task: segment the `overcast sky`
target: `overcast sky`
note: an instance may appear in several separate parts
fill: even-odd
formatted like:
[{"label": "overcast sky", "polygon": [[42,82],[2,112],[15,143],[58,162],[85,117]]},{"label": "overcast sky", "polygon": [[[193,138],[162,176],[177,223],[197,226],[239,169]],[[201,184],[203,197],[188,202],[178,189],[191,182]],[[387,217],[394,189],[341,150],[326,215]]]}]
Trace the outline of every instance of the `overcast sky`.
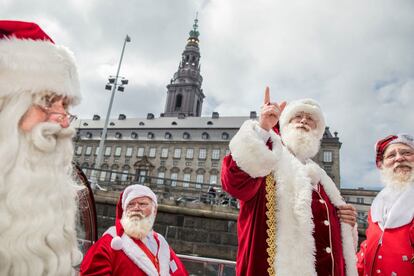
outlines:
[{"label": "overcast sky", "polygon": [[112,111],[113,117],[123,113],[130,117],[142,117],[151,112],[158,116],[164,109],[166,87],[177,68],[197,11],[199,20],[201,59],[201,73],[204,79],[203,88],[206,97],[202,114],[206,116],[217,110],[221,116],[248,115],[251,110],[259,110],[265,85],[270,85],[271,101],[292,100],[309,96],[320,102],[332,132],[338,131],[341,143],[341,184],[345,187],[379,187],[379,177],[374,164],[374,145],[377,140],[389,134],[403,132],[414,134],[414,1],[410,0],[337,0],[301,1],[257,0],[253,1],[229,0],[111,0],[79,0],[67,1],[45,0],[34,1],[20,0],[0,0],[0,18],[37,22],[56,42],[69,47],[77,57],[84,100],[73,112],[81,118],[91,118],[93,114],[105,115],[111,93],[103,89],[108,76],[115,75],[125,35],[130,35],[132,42],[127,44],[120,75],[129,79],[130,83],[123,94],[117,93]]}]

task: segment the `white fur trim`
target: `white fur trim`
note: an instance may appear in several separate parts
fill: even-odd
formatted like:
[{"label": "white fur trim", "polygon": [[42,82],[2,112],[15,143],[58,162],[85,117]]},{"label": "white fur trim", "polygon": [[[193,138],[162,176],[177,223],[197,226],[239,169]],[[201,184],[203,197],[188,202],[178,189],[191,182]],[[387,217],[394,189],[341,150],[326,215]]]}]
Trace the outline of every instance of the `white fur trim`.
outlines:
[{"label": "white fur trim", "polygon": [[167,275],[171,275],[169,274],[170,266],[170,260],[171,258],[170,253],[170,249],[168,244],[164,237],[161,234],[157,233],[157,236],[160,243],[160,247],[159,251],[158,256],[160,263],[160,273],[162,276]]},{"label": "white fur trim", "polygon": [[[410,134],[406,134],[402,133],[404,134],[397,134],[397,138],[389,142],[389,143],[387,146],[387,147],[393,144],[401,143],[406,145],[414,149],[414,140],[413,136],[409,135]],[[385,152],[385,149],[384,150]]]},{"label": "white fur trim", "polygon": [[[314,240],[312,235],[314,227],[312,209],[311,211],[312,189],[311,180],[307,175],[304,166],[284,147],[282,147],[282,152],[274,174],[275,176],[277,193],[276,202],[278,210],[277,216],[278,220],[278,227],[276,235],[276,242],[278,246],[276,257],[274,264],[276,275],[286,276],[295,275],[316,275],[315,265],[315,247]],[[300,262],[297,261],[298,255],[300,251]]]},{"label": "white fur trim", "polygon": [[229,145],[232,157],[240,168],[254,178],[257,177],[262,177],[267,175],[275,168],[281,146],[281,142],[279,136],[274,131],[270,131],[271,138],[273,143],[273,152],[269,149],[255,129],[258,125],[257,121],[249,120],[244,122],[240,129],[232,139]]},{"label": "white fur trim", "polygon": [[[155,266],[147,256],[142,250],[128,235],[124,233],[121,238],[123,246],[122,249],[125,254],[141,269],[148,275],[153,276],[159,276]],[[158,256],[160,267],[160,276],[169,276],[170,255],[170,249],[168,244],[164,237],[160,234],[156,232],[159,242],[159,247]],[[114,225],[107,230],[104,234],[110,234],[114,239],[119,236],[116,236],[116,229]],[[111,246],[112,248],[112,241]]]},{"label": "white fur trim", "polygon": [[157,205],[157,198],[154,192],[148,187],[143,185],[137,184],[133,185],[131,185],[126,188],[123,194],[122,199],[122,209],[125,210],[130,201],[136,198],[145,196],[151,198],[155,205],[156,207]]},{"label": "white fur trim", "polygon": [[[358,241],[358,235],[356,229],[345,223],[341,223],[341,227],[342,245],[344,258],[346,266],[346,275],[350,276],[358,275],[356,265],[356,252],[357,248],[356,245]],[[323,186],[326,193],[335,207],[337,207],[346,204],[334,182],[332,180],[326,173],[325,171],[320,168],[321,176],[321,183]]]},{"label": "white fur trim", "polygon": [[356,251],[355,243],[356,243],[355,239],[358,239],[354,235],[354,228],[349,225],[349,224],[341,222],[341,230],[342,242],[343,254],[346,266],[346,275],[351,276],[356,276],[358,275],[356,262],[357,262]]},{"label": "white fur trim", "polygon": [[281,132],[284,128],[290,121],[298,112],[305,112],[310,114],[314,117],[317,122],[318,137],[320,140],[323,136],[325,129],[325,119],[319,104],[315,100],[311,99],[302,99],[290,102],[285,108],[281,114],[279,121]]},{"label": "white fur trim", "polygon": [[[335,184],[324,171],[317,164],[310,160],[303,164],[296,158],[283,146],[280,155],[275,164],[274,173],[277,184],[277,194],[276,203],[279,210],[277,214],[278,222],[278,229],[276,239],[278,246],[277,252],[283,252],[276,255],[276,259],[274,264],[276,275],[316,275],[315,264],[315,242],[313,236],[314,227],[312,209],[310,208],[312,201],[312,187],[314,182],[319,182],[324,188],[333,205],[337,206],[345,204]],[[355,246],[354,248],[355,240],[351,227],[347,224],[341,224],[341,229],[343,252],[346,265],[346,276],[352,276],[357,275],[356,267]],[[300,252],[300,260],[298,263],[298,252]]]},{"label": "white fur trim", "polygon": [[396,193],[397,191],[390,188],[385,188],[377,195],[372,204],[370,212],[373,223],[378,223],[382,230],[396,228],[407,224],[411,222],[414,218],[414,185],[411,185],[404,190],[391,207],[387,220],[383,226],[383,217],[384,207],[387,196],[386,195],[390,193]]},{"label": "white fur trim", "polygon": [[6,97],[17,96],[22,93],[29,91],[33,94],[46,91],[54,92],[59,95],[67,96],[72,99],[72,104],[78,104],[81,98],[80,91],[79,79],[74,57],[71,51],[62,46],[56,45],[48,41],[11,38],[2,38],[0,42],[0,98]]}]

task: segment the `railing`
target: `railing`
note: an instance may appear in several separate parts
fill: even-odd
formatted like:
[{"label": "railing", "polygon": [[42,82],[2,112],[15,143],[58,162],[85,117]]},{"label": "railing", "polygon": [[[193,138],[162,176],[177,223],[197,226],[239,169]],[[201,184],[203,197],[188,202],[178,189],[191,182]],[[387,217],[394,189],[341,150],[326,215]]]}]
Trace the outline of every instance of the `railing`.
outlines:
[{"label": "railing", "polygon": [[176,254],[183,263],[186,268],[191,276],[193,275],[202,276],[229,276],[235,275],[235,270],[236,262],[226,260],[193,256]]},{"label": "railing", "polygon": [[[202,203],[212,205],[226,206],[238,209],[238,201],[222,190],[221,186],[213,184],[189,181],[185,181],[180,179],[173,179],[150,176],[138,175],[134,174],[102,169],[95,169],[99,172],[106,172],[107,177],[103,181],[98,179],[99,186],[109,191],[121,191],[129,185],[136,184],[141,184],[149,187],[159,196],[165,199],[174,200],[178,203],[187,202]],[[125,175],[123,176],[129,180],[111,180],[110,174]],[[87,170],[90,173],[94,168],[82,168]]]}]

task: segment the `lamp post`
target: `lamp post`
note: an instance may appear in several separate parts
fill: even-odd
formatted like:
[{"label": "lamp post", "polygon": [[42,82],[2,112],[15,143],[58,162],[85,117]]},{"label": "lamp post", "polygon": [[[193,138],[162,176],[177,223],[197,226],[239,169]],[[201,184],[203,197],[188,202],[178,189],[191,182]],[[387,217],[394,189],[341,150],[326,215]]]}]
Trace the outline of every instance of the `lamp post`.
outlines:
[{"label": "lamp post", "polygon": [[102,161],[102,157],[104,152],[104,145],[106,137],[107,132],[107,128],[112,107],[115,94],[118,85],[118,91],[123,92],[124,90],[124,86],[128,84],[128,80],[124,78],[119,76],[120,69],[123,58],[125,47],[127,42],[131,42],[130,36],[126,35],[124,42],[118,67],[117,71],[116,76],[111,76],[108,78],[108,82],[105,87],[106,90],[112,90],[111,96],[102,133],[101,138],[99,145],[99,149],[94,168],[91,186],[93,190],[97,187],[100,189],[102,189],[97,182],[98,182],[97,175],[97,170],[100,166]]}]

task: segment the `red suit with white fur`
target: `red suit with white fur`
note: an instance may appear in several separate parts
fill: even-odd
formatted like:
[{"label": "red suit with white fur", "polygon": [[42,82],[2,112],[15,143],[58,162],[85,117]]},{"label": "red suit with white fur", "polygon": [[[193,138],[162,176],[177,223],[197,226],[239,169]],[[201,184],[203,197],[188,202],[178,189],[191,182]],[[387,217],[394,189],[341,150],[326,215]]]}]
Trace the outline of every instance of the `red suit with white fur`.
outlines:
[{"label": "red suit with white fur", "polygon": [[[239,244],[237,260],[237,275],[268,275],[268,267],[273,266],[276,275],[356,275],[355,252],[355,236],[350,225],[339,222],[335,207],[345,204],[339,192],[334,183],[325,172],[315,163],[309,159],[303,164],[289,152],[282,143],[280,138],[274,131],[270,131],[271,138],[266,145],[258,135],[256,129],[259,123],[252,121],[246,121],[230,143],[231,155],[225,157],[222,169],[222,184],[224,189],[233,196],[240,200],[240,210],[238,222],[238,238]],[[273,214],[269,214],[268,206],[270,202],[267,197],[266,177],[269,173],[273,175],[275,180],[276,198],[277,211]],[[269,260],[269,250],[276,250],[276,255],[273,261]],[[276,225],[268,225],[269,216],[275,216]],[[273,244],[268,244],[272,236],[276,239]]]},{"label": "red suit with white fur", "polygon": [[358,254],[358,269],[359,275],[387,275],[410,276],[414,275],[414,205],[413,201],[414,195],[414,186],[411,185],[398,199],[394,204],[390,212],[386,223],[382,227],[382,215],[384,195],[389,189],[385,189],[379,193],[373,203],[368,218],[369,225],[366,232],[367,239],[361,245]]},{"label": "red suit with white fur", "polygon": [[135,276],[148,275],[152,276],[159,275],[164,276],[168,275],[181,276],[186,276],[188,273],[180,260],[169,246],[167,242],[161,234],[151,231],[147,237],[151,235],[155,240],[157,244],[157,254],[152,254],[148,247],[141,241],[128,236],[124,231],[120,221],[123,213],[122,204],[122,193],[120,199],[117,205],[115,226],[110,227],[104,234],[87,252],[80,268],[80,274],[89,276],[96,275],[103,276],[107,275],[118,276],[126,275],[131,276]]}]

